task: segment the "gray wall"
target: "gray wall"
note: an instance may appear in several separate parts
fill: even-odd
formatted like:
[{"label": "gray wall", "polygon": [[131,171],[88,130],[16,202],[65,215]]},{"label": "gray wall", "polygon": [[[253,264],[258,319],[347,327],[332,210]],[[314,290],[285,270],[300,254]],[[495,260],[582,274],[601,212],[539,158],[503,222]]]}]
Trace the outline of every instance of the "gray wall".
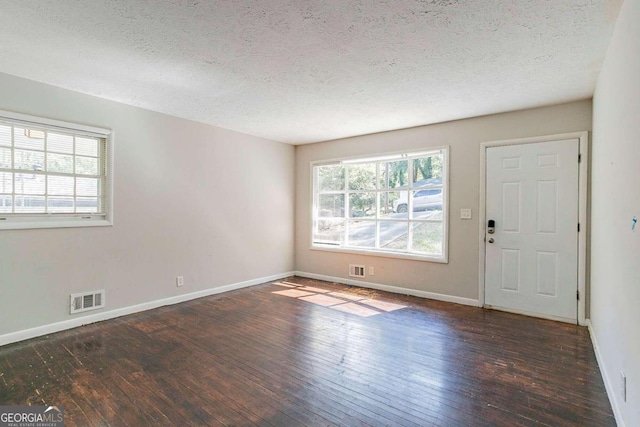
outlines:
[{"label": "gray wall", "polygon": [[[640,222],[640,103],[640,27],[637,22],[640,17],[640,1],[628,0],[623,4],[597,85],[594,97],[592,161],[591,284],[591,316],[592,328],[600,353],[600,367],[606,382],[612,403],[626,426],[640,426],[640,223],[633,232],[631,226],[634,215]],[[627,375],[627,401],[623,402],[620,391],[620,371]]]},{"label": "gray wall", "polygon": [[[298,146],[296,150],[296,269],[302,272],[325,275],[341,278],[348,278],[348,264],[353,263],[375,267],[375,276],[366,278],[367,282],[478,300],[479,225],[478,221],[480,162],[480,142],[591,130],[591,100],[542,108],[507,113],[327,142]],[[450,145],[450,187],[449,264],[341,253],[335,253],[310,249],[310,161],[353,156],[365,156],[408,149],[419,149],[444,145]],[[473,220],[460,220],[459,215],[460,208],[472,208]]]},{"label": "gray wall", "polygon": [[[294,267],[293,237],[294,209],[294,147],[101,99],[6,75],[0,73],[0,109],[114,129],[115,135],[114,227],[0,231],[0,335],[96,313],[69,315],[69,294],[106,288],[107,311],[119,308],[292,271]],[[176,289],[175,277],[184,275],[185,287]]]}]

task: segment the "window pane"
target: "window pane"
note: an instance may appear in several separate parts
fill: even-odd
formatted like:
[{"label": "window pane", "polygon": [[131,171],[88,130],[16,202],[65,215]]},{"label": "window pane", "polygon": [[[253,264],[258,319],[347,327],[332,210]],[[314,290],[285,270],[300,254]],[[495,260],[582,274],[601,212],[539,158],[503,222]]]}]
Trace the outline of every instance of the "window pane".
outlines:
[{"label": "window pane", "polygon": [[349,190],[375,190],[376,170],[376,163],[366,163],[364,164],[359,164],[349,165],[348,168]]},{"label": "window pane", "polygon": [[47,133],[47,151],[52,151],[60,153],[73,154],[73,137],[70,135],[59,134],[53,133]]},{"label": "window pane", "polygon": [[408,231],[408,222],[382,221],[380,224],[380,248],[387,250],[396,250],[407,251],[408,247],[408,241],[407,237]]},{"label": "window pane", "polygon": [[44,196],[15,196],[15,213],[41,213],[45,212],[45,200]]},{"label": "window pane", "polygon": [[42,171],[44,163],[44,153],[42,152],[27,151],[21,150],[14,150],[14,159],[15,165],[13,166],[17,169],[30,170],[35,170]]},{"label": "window pane", "polygon": [[399,192],[382,192],[378,194],[379,204],[378,202],[379,209],[378,218],[388,218],[394,213],[394,209],[393,204],[399,197]]},{"label": "window pane", "polygon": [[408,182],[408,160],[399,161],[381,162],[379,166],[380,168],[380,189],[389,189],[407,186]]},{"label": "window pane", "polygon": [[[438,188],[436,189],[426,189],[415,191],[413,193],[413,212],[418,212],[430,210],[437,210],[442,211],[443,201],[443,188]],[[418,216],[414,216],[414,218]]]},{"label": "window pane", "polygon": [[344,194],[328,194],[324,195],[320,195],[319,198],[320,205],[319,214],[320,217],[336,217],[343,218],[345,213],[344,207],[345,201]]},{"label": "window pane", "polygon": [[371,248],[375,248],[376,222],[374,221],[360,221],[356,220],[354,221],[349,221],[348,242],[348,246]]},{"label": "window pane", "polygon": [[73,174],[73,156],[69,155],[47,153],[47,170],[50,172],[59,172]]},{"label": "window pane", "polygon": [[74,195],[74,177],[48,176],[48,195]]},{"label": "window pane", "polygon": [[76,164],[76,168],[75,173],[85,175],[98,175],[98,159],[96,158],[83,157],[75,156]]},{"label": "window pane", "polygon": [[376,211],[376,193],[350,193],[349,195],[350,217],[375,217]]},{"label": "window pane", "polygon": [[8,195],[0,195],[0,212],[3,213],[11,213],[12,211],[12,196]]},{"label": "window pane", "polygon": [[7,169],[11,168],[11,149],[9,148],[0,148],[0,168],[7,168]]},{"label": "window pane", "polygon": [[55,213],[67,212],[71,213],[74,212],[74,201],[73,197],[48,197],[47,202],[47,208],[48,212],[57,212]]},{"label": "window pane", "polygon": [[92,138],[88,138],[76,137],[76,155],[87,156],[98,157],[98,141]]},{"label": "window pane", "polygon": [[13,173],[7,172],[0,172],[0,193],[9,193],[9,194],[13,192]]},{"label": "window pane", "polygon": [[337,246],[341,246],[344,241],[345,224],[343,219],[330,219],[326,220],[318,220],[314,229],[313,242],[333,245]]},{"label": "window pane", "polygon": [[443,213],[442,209],[430,209],[422,211],[413,212],[412,219],[419,219],[434,220],[443,221]]},{"label": "window pane", "polygon": [[412,180],[414,187],[417,187],[429,185],[442,185],[442,175],[443,171],[442,154],[426,157],[413,160],[413,180]]},{"label": "window pane", "polygon": [[1,125],[0,126],[0,146],[11,146],[11,126]]},{"label": "window pane", "polygon": [[98,196],[98,178],[76,178],[76,194],[82,196]]},{"label": "window pane", "polygon": [[379,193],[380,203],[380,218],[392,218],[397,219],[404,218],[408,218],[408,212],[407,203],[408,191],[396,191],[394,192],[383,192]]},{"label": "window pane", "polygon": [[42,130],[30,129],[15,127],[14,130],[14,143],[16,148],[21,148],[33,150],[44,150],[44,138],[45,134]]},{"label": "window pane", "polygon": [[443,230],[443,223],[412,223],[412,252],[421,253],[438,256],[442,254]]},{"label": "window pane", "polygon": [[94,213],[98,211],[98,197],[76,197],[76,211],[79,212],[90,213]]},{"label": "window pane", "polygon": [[45,195],[45,176],[41,175],[24,173],[15,174],[15,193],[20,194]]},{"label": "window pane", "polygon": [[333,165],[331,166],[323,166],[317,167],[318,181],[318,187],[320,192],[329,191],[337,191],[345,189],[345,171],[343,165]]}]

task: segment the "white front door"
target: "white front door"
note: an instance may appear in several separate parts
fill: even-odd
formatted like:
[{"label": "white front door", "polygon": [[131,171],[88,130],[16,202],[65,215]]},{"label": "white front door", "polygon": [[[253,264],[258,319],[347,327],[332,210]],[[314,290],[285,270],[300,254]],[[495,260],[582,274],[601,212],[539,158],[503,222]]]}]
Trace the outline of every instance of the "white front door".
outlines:
[{"label": "white front door", "polygon": [[493,220],[495,233],[485,233],[485,305],[493,308],[573,322],[577,322],[578,256],[578,224],[579,194],[578,190],[579,166],[578,160],[579,139],[493,147],[486,148],[486,211],[487,225]]}]

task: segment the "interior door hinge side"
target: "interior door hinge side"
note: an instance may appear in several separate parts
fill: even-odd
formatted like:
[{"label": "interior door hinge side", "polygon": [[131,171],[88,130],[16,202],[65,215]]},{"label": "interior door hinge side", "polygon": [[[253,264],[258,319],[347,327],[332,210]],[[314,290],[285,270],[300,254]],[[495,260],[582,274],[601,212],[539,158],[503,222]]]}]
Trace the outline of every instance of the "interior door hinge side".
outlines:
[{"label": "interior door hinge side", "polygon": [[579,164],[581,161],[581,155],[579,152],[578,159]]},{"label": "interior door hinge side", "polygon": [[578,290],[577,292],[577,299],[579,302],[580,298],[580,294]]},{"label": "interior door hinge side", "polygon": [[580,223],[578,223],[577,227],[577,231],[580,232]]}]

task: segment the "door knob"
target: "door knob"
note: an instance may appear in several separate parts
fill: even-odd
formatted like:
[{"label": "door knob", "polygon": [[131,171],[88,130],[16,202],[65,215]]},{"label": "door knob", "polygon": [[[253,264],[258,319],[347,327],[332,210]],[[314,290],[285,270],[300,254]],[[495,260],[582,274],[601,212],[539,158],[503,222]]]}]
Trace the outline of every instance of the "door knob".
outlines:
[{"label": "door knob", "polygon": [[494,243],[494,239],[493,238],[489,238],[488,241],[488,243]]}]

